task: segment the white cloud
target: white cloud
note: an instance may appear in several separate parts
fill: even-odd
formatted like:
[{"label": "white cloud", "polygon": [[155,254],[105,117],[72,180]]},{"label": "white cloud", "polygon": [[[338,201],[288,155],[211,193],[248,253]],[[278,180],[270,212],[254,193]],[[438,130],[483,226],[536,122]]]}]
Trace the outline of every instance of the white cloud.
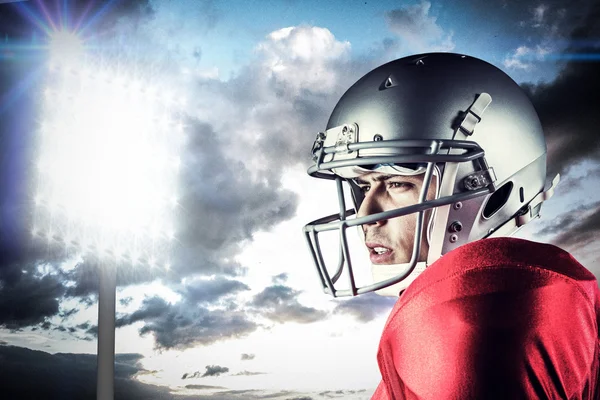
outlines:
[{"label": "white cloud", "polygon": [[553,49],[546,43],[544,44],[539,44],[533,47],[522,45],[517,48],[513,53],[505,58],[503,62],[504,67],[508,69],[519,69],[528,71],[535,67],[535,62],[543,61],[548,54],[552,53]]},{"label": "white cloud", "polygon": [[398,36],[402,41],[406,51],[411,52],[440,51],[450,51],[454,49],[455,45],[452,39],[453,32],[447,33],[437,22],[437,17],[430,15],[431,3],[423,0],[420,4],[407,6],[387,12],[385,16],[390,30]]},{"label": "white cloud", "polygon": [[301,90],[306,89],[315,92],[329,92],[337,85],[337,76],[331,64],[340,60],[347,59],[350,49],[350,43],[337,41],[331,32],[327,28],[304,26],[288,27],[273,32],[267,36],[266,40],[258,46],[257,51],[268,74],[281,82],[285,83],[288,89],[297,93]]}]

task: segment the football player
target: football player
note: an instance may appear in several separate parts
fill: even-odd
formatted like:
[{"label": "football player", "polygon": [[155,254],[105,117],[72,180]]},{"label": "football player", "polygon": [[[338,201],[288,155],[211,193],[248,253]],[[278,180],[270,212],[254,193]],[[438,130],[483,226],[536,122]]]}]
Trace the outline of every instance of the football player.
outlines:
[{"label": "football player", "polygon": [[[353,296],[371,292],[399,297],[385,325],[377,356],[382,379],[372,399],[491,399],[544,398],[599,399],[599,337],[600,295],[595,277],[569,254],[556,246],[508,237],[539,215],[542,203],[552,195],[558,176],[546,187],[546,143],[537,113],[523,90],[501,70],[481,60],[460,54],[432,53],[398,59],[374,69],[354,84],[341,98],[332,112],[325,131],[318,134],[312,149],[314,164],[308,170],[309,175],[336,182],[340,212],[312,222],[303,228],[323,289],[332,296]],[[361,285],[355,274],[360,265],[346,231],[353,227],[358,230],[364,252],[368,254],[373,280]],[[339,249],[334,263],[322,253],[320,235],[332,231],[339,233]]]}]

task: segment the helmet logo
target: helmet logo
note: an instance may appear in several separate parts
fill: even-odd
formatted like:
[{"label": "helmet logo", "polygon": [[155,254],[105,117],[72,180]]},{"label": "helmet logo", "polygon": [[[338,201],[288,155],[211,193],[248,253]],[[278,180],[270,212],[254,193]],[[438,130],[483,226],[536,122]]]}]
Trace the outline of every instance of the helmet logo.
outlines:
[{"label": "helmet logo", "polygon": [[336,146],[346,146],[357,141],[355,135],[356,131],[353,125],[344,125],[338,135],[336,143]]}]

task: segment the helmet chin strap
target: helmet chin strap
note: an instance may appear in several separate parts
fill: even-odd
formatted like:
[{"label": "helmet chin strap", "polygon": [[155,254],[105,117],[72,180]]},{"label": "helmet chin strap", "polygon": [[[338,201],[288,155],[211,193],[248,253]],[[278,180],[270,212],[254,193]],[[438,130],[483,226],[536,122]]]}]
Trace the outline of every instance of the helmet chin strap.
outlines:
[{"label": "helmet chin strap", "polygon": [[[417,262],[415,267],[411,273],[404,279],[397,283],[376,291],[377,294],[384,296],[398,297],[401,291],[405,290],[428,266],[426,262],[422,261],[423,262]],[[407,271],[410,266],[410,263],[403,263],[401,264],[392,264],[382,265],[372,264],[371,269],[374,282],[379,282],[399,275]]]}]

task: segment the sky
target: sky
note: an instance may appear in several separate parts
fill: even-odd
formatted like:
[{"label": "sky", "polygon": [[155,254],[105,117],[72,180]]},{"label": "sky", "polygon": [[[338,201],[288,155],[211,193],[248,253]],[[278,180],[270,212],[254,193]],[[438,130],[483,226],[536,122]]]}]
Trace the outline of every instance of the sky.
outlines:
[{"label": "sky", "polygon": [[[336,212],[335,187],[305,175],[315,134],[325,128],[329,114],[344,91],[369,70],[396,58],[429,51],[455,52],[479,57],[501,68],[527,91],[542,120],[548,147],[548,180],[561,173],[561,181],[553,197],[542,206],[542,218],[527,225],[517,236],[556,245],[570,252],[595,275],[600,277],[600,146],[598,100],[600,89],[600,2],[578,0],[512,1],[257,1],[147,0],[96,2],[89,0],[0,2],[0,334],[0,386],[8,398],[95,398],[98,268],[97,259],[34,234],[36,165],[47,104],[44,89],[53,86],[50,38],[56,30],[76,31],[95,67],[141,77],[142,86],[156,88],[158,98],[171,98],[175,114],[185,130],[181,143],[170,139],[162,146],[179,152],[173,240],[156,254],[169,257],[168,266],[120,262],[117,269],[116,399],[368,399],[380,380],[375,356],[380,335],[394,300],[373,294],[336,300],[321,292],[300,228],[309,221]],[[63,152],[69,181],[96,164],[93,153],[72,160]],[[90,113],[101,126],[109,117],[83,102],[76,114]],[[159,187],[162,169],[150,187]]]}]

